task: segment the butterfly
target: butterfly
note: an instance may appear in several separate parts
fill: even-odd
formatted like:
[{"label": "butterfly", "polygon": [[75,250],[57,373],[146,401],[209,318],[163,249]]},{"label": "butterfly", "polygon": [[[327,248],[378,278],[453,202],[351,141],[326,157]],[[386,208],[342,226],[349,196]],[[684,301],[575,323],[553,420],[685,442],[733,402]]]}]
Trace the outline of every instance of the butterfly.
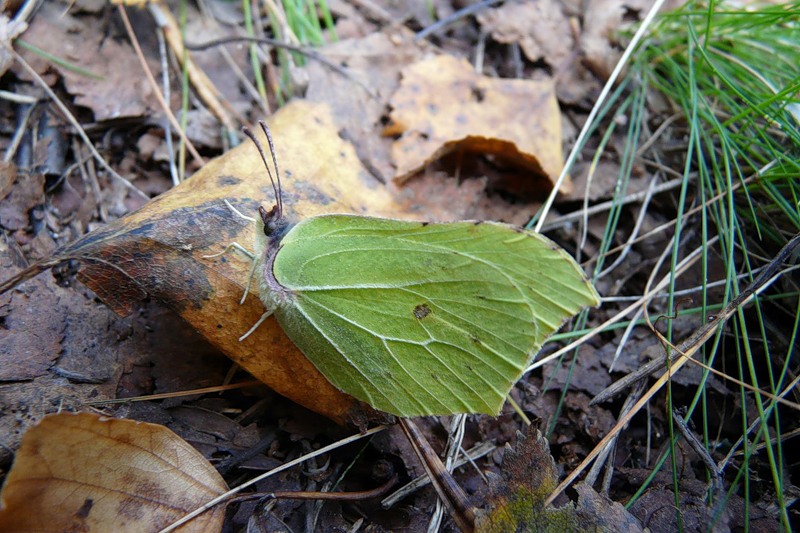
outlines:
[{"label": "butterfly", "polygon": [[246,132],[257,146],[272,182],[277,202],[270,210],[258,209],[255,271],[266,317],[273,314],[286,334],[334,386],[376,409],[403,417],[441,414],[470,413],[498,414],[508,393],[547,338],[583,308],[599,304],[599,296],[574,259],[551,240],[535,232],[502,223],[469,221],[439,223],[417,222],[347,214],[317,215],[293,224],[284,214],[277,163],[269,130],[263,122],[276,175],[274,180],[262,147],[253,134]]}]

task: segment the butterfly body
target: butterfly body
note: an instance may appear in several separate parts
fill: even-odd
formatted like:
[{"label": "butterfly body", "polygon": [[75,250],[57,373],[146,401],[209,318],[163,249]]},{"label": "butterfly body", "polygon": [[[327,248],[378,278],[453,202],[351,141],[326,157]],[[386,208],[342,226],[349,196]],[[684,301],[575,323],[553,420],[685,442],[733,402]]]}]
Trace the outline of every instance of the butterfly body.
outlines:
[{"label": "butterfly body", "polygon": [[509,391],[546,338],[583,307],[598,304],[598,295],[569,254],[542,235],[508,225],[490,222],[425,223],[352,215],[320,215],[288,227],[275,211],[262,213],[261,259],[259,267],[260,297],[293,342],[336,387],[380,410],[401,416],[460,413],[498,413]]}]

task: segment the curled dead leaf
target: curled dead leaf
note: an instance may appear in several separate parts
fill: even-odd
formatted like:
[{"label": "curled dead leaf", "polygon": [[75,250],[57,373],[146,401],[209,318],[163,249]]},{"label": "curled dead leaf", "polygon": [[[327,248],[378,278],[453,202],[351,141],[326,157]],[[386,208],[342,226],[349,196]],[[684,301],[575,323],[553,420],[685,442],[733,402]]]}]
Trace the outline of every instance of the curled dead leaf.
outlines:
[{"label": "curled dead leaf", "polygon": [[[25,434],[0,496],[0,531],[158,531],[227,490],[224,480],[198,451],[165,427],[123,419],[111,419],[87,413],[49,415]],[[184,526],[181,531],[219,531],[224,517],[224,508],[220,506],[210,510]]]},{"label": "curled dead leaf", "polygon": [[404,70],[400,87],[391,98],[391,124],[384,133],[388,135],[401,135],[392,148],[392,156],[397,169],[395,180],[401,183],[433,161],[449,153],[464,151],[490,155],[510,165],[529,171],[535,180],[540,180],[542,189],[548,191],[563,167],[561,144],[561,117],[552,81],[498,79],[477,75],[467,61],[443,55],[415,63]]}]

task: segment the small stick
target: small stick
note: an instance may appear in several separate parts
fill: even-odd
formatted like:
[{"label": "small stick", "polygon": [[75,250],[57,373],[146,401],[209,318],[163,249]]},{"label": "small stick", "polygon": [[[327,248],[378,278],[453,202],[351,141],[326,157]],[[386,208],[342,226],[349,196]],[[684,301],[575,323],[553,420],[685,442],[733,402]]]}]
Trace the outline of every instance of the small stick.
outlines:
[{"label": "small stick", "polygon": [[308,48],[265,37],[235,36],[194,44],[184,43],[185,49],[199,51],[216,46],[238,42],[247,42],[267,45],[285,49],[305,56],[310,59],[317,61],[337,73],[359,85],[373,98],[378,98],[378,95],[368,86],[356,78],[346,70],[340,66],[332,62],[320,54]]},{"label": "small stick", "polygon": [[8,279],[0,283],[0,295],[22,283],[53,267],[57,266],[61,263],[68,260],[68,258],[52,258],[54,259],[34,263],[18,272]]},{"label": "small stick", "polygon": [[398,477],[395,473],[387,482],[380,486],[373,489],[362,491],[341,492],[317,491],[280,491],[269,493],[256,493],[244,495],[233,499],[230,501],[244,501],[256,498],[279,499],[310,500],[343,501],[359,501],[371,498],[379,497],[386,493],[397,481]]},{"label": "small stick", "polygon": [[464,492],[444,466],[441,460],[414,422],[407,418],[399,418],[399,424],[411,444],[429,476],[432,484],[459,529],[465,533],[472,533],[475,529],[475,514],[474,509]]}]

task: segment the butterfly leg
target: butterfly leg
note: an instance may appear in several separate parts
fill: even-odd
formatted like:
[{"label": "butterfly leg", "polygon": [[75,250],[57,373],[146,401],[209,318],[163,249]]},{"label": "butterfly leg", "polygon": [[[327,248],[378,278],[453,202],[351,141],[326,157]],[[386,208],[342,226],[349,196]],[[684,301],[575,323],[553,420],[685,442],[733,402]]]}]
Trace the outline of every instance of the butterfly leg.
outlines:
[{"label": "butterfly leg", "polygon": [[225,247],[222,251],[214,254],[201,256],[202,258],[207,259],[215,258],[223,255],[227,253],[232,249],[236,250],[247,256],[249,259],[254,260],[256,256],[237,242],[232,242]]},{"label": "butterfly leg", "polygon": [[[232,249],[238,250],[252,260],[255,259],[255,254],[246,249],[237,242],[232,242],[222,251],[215,254],[203,256],[203,258],[209,259],[223,255]],[[237,216],[251,223],[255,223],[256,219],[243,214],[226,199],[222,199],[229,209]]]},{"label": "butterfly leg", "polygon": [[217,257],[225,254],[232,249],[234,249],[240,252],[246,256],[252,261],[252,265],[248,274],[247,282],[244,293],[241,299],[240,304],[244,303],[251,287],[254,273],[257,266],[256,258],[254,254],[236,242],[229,243],[224,250],[215,254],[202,256],[203,258],[208,259]]},{"label": "butterfly leg", "polygon": [[[223,255],[232,249],[238,250],[252,260],[255,259],[255,254],[246,249],[237,242],[232,242],[224,250],[216,254],[203,256],[203,258],[209,259]],[[237,216],[251,223],[255,223],[256,219],[243,214],[226,199],[222,199],[229,209]]]},{"label": "butterfly leg", "polygon": [[240,342],[247,338],[250,335],[270,316],[274,313],[272,310],[266,310],[261,316],[255,324],[243,335],[239,339]]},{"label": "butterfly leg", "polygon": [[226,199],[223,199],[224,202],[229,209],[235,214],[241,218],[247,221],[252,223],[256,222],[256,219],[243,214],[236,208]]},{"label": "butterfly leg", "polygon": [[252,264],[250,270],[248,274],[248,280],[242,297],[240,301],[240,305],[244,304],[246,298],[249,293],[251,287],[254,274],[258,263],[255,259],[255,256],[251,256]]},{"label": "butterfly leg", "polygon": [[[218,253],[210,255],[203,256],[203,258],[208,259],[218,257],[227,253],[232,249],[239,251],[250,259],[253,263],[248,275],[248,279],[243,296],[240,301],[240,305],[244,303],[251,287],[253,277],[257,264],[255,260],[256,258],[255,254],[236,242],[232,242],[225,247],[225,249]],[[256,219],[247,216],[242,213],[236,208],[226,199],[222,200],[232,212],[241,218],[251,223],[255,223]],[[245,337],[251,333],[248,332]]]}]

